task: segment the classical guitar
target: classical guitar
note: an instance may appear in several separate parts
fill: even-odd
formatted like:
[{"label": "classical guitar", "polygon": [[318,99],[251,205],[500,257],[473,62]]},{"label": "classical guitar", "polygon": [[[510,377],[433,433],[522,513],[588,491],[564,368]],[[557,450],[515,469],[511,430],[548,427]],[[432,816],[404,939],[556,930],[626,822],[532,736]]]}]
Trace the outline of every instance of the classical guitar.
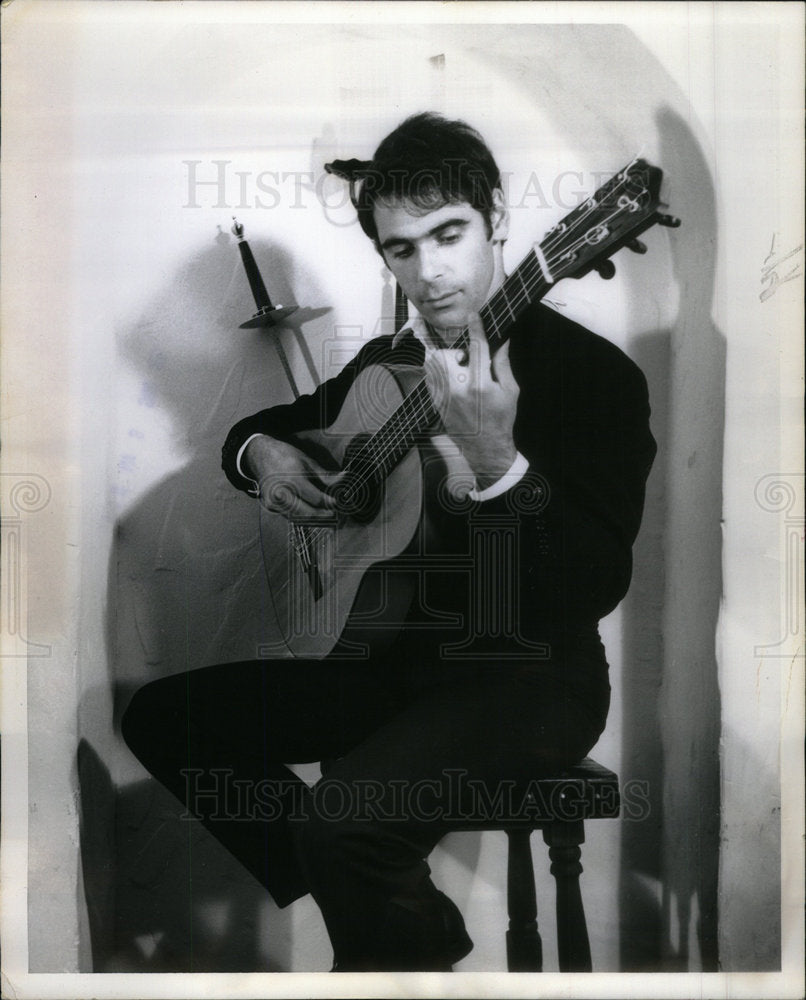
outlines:
[{"label": "classical guitar", "polygon": [[[282,635],[282,650],[298,656],[325,657],[337,645],[350,655],[362,655],[367,645],[345,635],[391,634],[402,619],[408,594],[397,598],[385,588],[385,574],[374,574],[381,582],[373,588],[361,587],[370,569],[403,553],[421,522],[422,474],[418,445],[435,425],[436,414],[421,369],[371,365],[357,377],[334,424],[295,436],[295,445],[328,455],[331,466],[344,472],[335,493],[339,511],[332,524],[291,522],[260,507],[262,551],[274,609]],[[679,220],[659,212],[662,171],[637,158],[551,229],[487,301],[480,313],[492,353],[506,341],[512,323],[530,303],[540,300],[559,279],[582,276],[595,269],[606,279],[616,273],[610,257],[623,247],[642,254],[647,248],[636,237],[655,224],[677,227]],[[465,331],[453,346],[460,346],[467,335]]]}]

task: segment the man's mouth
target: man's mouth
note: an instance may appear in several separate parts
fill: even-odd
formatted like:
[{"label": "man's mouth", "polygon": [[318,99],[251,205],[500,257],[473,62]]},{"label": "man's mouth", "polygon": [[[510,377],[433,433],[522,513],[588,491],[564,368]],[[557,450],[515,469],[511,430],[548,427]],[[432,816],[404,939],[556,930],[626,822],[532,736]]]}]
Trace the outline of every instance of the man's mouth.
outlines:
[{"label": "man's mouth", "polygon": [[448,308],[454,305],[459,293],[458,291],[453,291],[442,295],[433,297],[426,299],[424,304],[433,310],[438,310]]}]

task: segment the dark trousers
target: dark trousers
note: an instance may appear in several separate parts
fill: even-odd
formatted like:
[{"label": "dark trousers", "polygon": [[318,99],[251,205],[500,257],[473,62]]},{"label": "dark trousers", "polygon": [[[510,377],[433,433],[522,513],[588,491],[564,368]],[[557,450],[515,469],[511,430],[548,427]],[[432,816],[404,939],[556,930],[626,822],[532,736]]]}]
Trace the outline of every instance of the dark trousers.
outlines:
[{"label": "dark trousers", "polygon": [[[552,644],[549,658],[536,662],[461,661],[449,663],[402,648],[378,661],[320,660],[249,661],[207,667],[152,682],[137,692],[123,718],[123,737],[140,760],[263,883],[281,907],[310,891],[322,910],[339,969],[446,969],[472,948],[457,909],[431,882],[427,856],[455,822],[474,817],[516,814],[523,806],[532,780],[578,761],[590,750],[603,729],[609,703],[607,664],[595,631]],[[310,790],[285,764],[331,760],[322,780]]]}]

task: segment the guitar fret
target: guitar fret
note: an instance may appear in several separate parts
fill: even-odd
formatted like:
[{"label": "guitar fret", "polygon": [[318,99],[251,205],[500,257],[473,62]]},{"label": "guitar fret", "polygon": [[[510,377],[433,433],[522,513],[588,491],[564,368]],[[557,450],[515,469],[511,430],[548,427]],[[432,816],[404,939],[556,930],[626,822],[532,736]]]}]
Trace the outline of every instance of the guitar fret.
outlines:
[{"label": "guitar fret", "polygon": [[530,297],[530,292],[528,286],[527,286],[522,273],[523,268],[518,268],[514,273],[519,279],[523,288],[524,294],[528,301]]},{"label": "guitar fret", "polygon": [[506,294],[504,285],[502,289],[502,296],[505,304],[510,314],[511,320],[514,322],[516,318],[516,314]]}]

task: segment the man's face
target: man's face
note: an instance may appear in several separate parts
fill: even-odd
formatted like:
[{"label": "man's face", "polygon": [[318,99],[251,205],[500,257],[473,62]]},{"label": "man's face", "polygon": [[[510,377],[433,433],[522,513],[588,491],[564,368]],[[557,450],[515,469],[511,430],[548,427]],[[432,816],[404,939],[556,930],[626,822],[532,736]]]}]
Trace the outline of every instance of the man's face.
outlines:
[{"label": "man's face", "polygon": [[501,250],[493,241],[505,237],[506,212],[494,209],[492,221],[493,231],[489,236],[483,215],[466,202],[450,203],[430,211],[421,209],[406,200],[377,201],[373,209],[378,235],[378,242],[388,266],[408,298],[431,325],[440,330],[466,327],[468,314],[479,311],[493,289],[503,278]]}]

